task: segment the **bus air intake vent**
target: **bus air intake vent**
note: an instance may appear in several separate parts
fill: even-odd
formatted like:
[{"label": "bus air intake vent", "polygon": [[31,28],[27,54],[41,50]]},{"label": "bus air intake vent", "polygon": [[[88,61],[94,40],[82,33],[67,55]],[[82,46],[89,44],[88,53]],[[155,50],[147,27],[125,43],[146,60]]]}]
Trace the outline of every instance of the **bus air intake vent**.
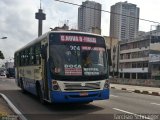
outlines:
[{"label": "bus air intake vent", "polygon": [[82,90],[96,90],[100,89],[100,82],[96,82],[94,83],[64,83],[65,87],[64,90],[69,91]]}]

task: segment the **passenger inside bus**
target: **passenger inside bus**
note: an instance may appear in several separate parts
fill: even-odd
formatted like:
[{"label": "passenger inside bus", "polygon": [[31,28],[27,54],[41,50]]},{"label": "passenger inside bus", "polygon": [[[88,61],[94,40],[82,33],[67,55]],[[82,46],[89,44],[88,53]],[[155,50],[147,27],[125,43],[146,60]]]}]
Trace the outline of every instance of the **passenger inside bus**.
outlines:
[{"label": "passenger inside bus", "polygon": [[75,52],[73,51],[68,50],[68,51],[65,52],[64,59],[64,64],[77,64],[77,55],[73,53]]},{"label": "passenger inside bus", "polygon": [[71,52],[71,51],[66,51],[65,54],[64,58],[65,56],[65,62],[70,63],[72,58],[70,57],[72,57]]},{"label": "passenger inside bus", "polygon": [[92,61],[88,54],[86,53],[88,52],[83,52],[82,55],[82,62],[83,66],[89,68],[87,67],[91,67],[92,63]]}]

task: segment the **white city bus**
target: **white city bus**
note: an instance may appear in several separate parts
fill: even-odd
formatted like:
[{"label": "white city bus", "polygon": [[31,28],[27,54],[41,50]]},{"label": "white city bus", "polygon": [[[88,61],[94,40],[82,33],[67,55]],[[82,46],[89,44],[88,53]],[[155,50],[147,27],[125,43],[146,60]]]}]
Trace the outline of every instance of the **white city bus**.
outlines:
[{"label": "white city bus", "polygon": [[53,103],[51,102],[57,103],[80,102],[88,103],[94,100],[98,100],[109,99],[109,82],[108,80],[109,76],[109,72],[108,68],[109,68],[107,56],[107,51],[104,38],[102,36],[94,34],[78,32],[68,31],[51,31],[36,39],[31,42],[17,51],[15,53],[16,83],[23,91],[27,91],[38,96],[41,102],[47,101]]}]

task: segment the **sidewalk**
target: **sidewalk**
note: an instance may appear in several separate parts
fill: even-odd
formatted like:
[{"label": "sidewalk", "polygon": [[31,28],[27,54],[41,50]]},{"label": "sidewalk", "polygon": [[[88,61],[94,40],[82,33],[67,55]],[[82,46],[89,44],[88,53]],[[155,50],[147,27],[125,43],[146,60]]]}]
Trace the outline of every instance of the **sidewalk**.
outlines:
[{"label": "sidewalk", "polygon": [[110,85],[112,90],[113,89],[125,90],[137,93],[146,94],[158,96],[160,96],[160,88],[152,87],[137,86],[131,85],[127,85],[117,84],[113,84],[111,83]]},{"label": "sidewalk", "polygon": [[27,120],[23,115],[13,104],[4,94],[0,93],[0,120]]},{"label": "sidewalk", "polygon": [[16,115],[15,114],[10,108],[9,106],[3,98],[4,97],[0,96],[0,120],[6,120],[10,119],[14,120],[18,120],[18,116]]}]

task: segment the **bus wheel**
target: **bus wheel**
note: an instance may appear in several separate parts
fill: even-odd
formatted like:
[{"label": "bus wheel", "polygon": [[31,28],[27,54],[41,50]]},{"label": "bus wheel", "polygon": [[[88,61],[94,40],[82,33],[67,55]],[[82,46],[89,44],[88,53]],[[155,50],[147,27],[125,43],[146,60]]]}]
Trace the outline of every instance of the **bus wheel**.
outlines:
[{"label": "bus wheel", "polygon": [[89,104],[93,101],[89,101],[87,102],[81,102],[80,104],[84,105]]},{"label": "bus wheel", "polygon": [[25,91],[22,79],[20,81],[20,85],[22,92],[22,93],[26,93],[26,91]]},{"label": "bus wheel", "polygon": [[41,88],[39,84],[36,85],[37,91],[37,95],[39,99],[40,103],[45,104],[45,101],[44,101],[42,93]]}]

